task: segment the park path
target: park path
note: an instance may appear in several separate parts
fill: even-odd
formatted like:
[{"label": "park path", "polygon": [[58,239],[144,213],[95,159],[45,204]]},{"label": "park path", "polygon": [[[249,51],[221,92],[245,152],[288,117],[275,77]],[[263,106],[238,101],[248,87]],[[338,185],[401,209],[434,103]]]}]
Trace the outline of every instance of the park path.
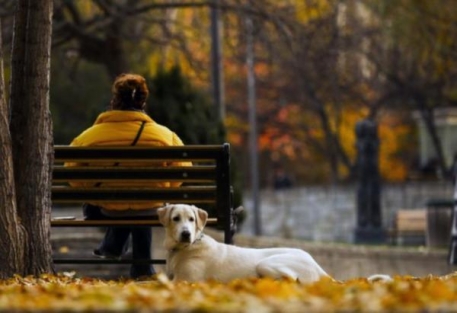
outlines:
[{"label": "park path", "polygon": [[[240,246],[261,248],[266,247],[293,247],[302,249],[310,253],[323,268],[335,278],[341,280],[368,276],[374,273],[383,273],[391,275],[408,275],[420,277],[427,275],[444,275],[456,271],[457,267],[447,264],[447,249],[429,249],[425,247],[404,247],[384,245],[377,246],[352,245],[343,243],[307,241],[299,239],[286,239],[279,236],[246,236],[238,233],[235,238],[235,243]],[[104,233],[98,228],[53,228],[51,232],[51,243],[56,257],[75,257],[94,258],[91,251],[97,247]],[[122,265],[106,264],[104,265],[56,265],[57,271],[75,271],[78,277],[89,277],[107,279],[117,279],[123,277],[127,278],[129,273],[129,265]],[[153,258],[164,258],[165,252],[162,247],[164,232],[163,228],[157,226],[153,231]],[[82,218],[81,208],[71,208],[69,209],[54,209],[53,216],[74,216],[78,218]],[[204,230],[217,240],[222,240],[223,234],[210,229]],[[155,265],[156,272],[163,272],[163,265]]]}]

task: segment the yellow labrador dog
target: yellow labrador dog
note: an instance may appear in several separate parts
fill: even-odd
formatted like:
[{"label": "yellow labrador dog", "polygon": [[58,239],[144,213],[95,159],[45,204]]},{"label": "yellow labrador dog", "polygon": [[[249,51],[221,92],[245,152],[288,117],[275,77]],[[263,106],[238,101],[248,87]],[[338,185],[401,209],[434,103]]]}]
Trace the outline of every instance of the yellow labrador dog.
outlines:
[{"label": "yellow labrador dog", "polygon": [[328,275],[308,253],[300,249],[288,248],[268,248],[262,249],[246,248],[220,243],[202,232],[205,226],[208,217],[207,212],[192,205],[176,204],[158,209],[159,220],[164,226],[166,231],[164,245],[168,252],[166,267],[167,274],[170,279],[194,282],[212,279],[225,282],[238,278],[251,277],[271,277],[276,279],[286,277],[304,283],[316,281],[322,277]]}]

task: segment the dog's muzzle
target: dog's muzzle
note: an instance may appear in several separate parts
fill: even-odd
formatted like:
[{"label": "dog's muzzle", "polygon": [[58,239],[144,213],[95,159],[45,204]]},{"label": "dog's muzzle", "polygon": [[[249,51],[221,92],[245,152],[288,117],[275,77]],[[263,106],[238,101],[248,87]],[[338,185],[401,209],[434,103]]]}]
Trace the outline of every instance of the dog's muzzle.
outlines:
[{"label": "dog's muzzle", "polygon": [[190,231],[186,230],[183,230],[181,233],[180,237],[180,241],[184,243],[190,243],[191,241],[191,235]]}]

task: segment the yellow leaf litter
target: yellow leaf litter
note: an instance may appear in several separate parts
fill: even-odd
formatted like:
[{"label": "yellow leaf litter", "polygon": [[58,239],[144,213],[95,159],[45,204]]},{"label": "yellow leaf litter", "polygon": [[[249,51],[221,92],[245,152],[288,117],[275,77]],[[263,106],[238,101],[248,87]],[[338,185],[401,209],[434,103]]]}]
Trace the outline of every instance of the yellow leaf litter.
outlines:
[{"label": "yellow leaf litter", "polygon": [[64,273],[56,275],[42,275],[38,277],[17,277],[7,280],[0,280],[0,311],[33,311],[37,310],[48,311],[135,311],[146,312],[150,311],[209,312],[345,312],[349,311],[368,312],[440,312],[457,311],[457,271],[444,277],[430,276],[418,278],[407,276],[395,276],[391,282],[368,282],[364,277],[340,282],[326,279],[310,284],[299,284],[293,281],[262,278],[235,280],[226,284],[211,281],[199,283],[171,283],[162,273],[148,281],[135,281],[131,280],[111,281],[87,278],[76,278],[72,273]]}]

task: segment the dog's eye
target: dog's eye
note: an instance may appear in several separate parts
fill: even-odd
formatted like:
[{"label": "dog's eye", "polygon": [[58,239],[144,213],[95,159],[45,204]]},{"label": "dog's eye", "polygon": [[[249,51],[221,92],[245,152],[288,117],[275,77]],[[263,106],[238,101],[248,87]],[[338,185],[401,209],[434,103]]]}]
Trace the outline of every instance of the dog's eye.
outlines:
[{"label": "dog's eye", "polygon": [[178,222],[180,221],[180,217],[179,216],[175,216],[174,218],[173,216],[173,221]]},{"label": "dog's eye", "polygon": [[190,217],[189,220],[190,222],[194,222],[194,218],[192,217]]}]

